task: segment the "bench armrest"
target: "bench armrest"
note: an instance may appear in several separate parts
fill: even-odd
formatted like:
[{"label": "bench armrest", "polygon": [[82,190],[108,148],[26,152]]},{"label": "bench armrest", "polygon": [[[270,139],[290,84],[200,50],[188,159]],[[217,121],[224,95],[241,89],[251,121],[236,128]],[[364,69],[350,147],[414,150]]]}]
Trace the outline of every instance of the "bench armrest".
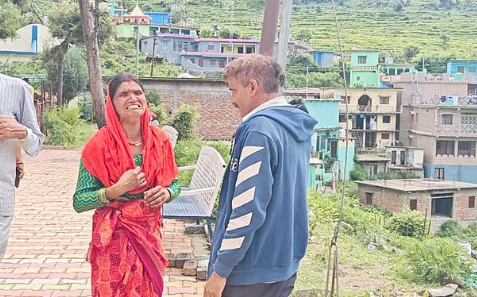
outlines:
[{"label": "bench armrest", "polygon": [[216,188],[212,187],[211,188],[207,188],[194,190],[188,190],[182,191],[180,195],[178,196],[189,196],[201,194],[209,193],[213,192]]},{"label": "bench armrest", "polygon": [[185,166],[179,167],[179,170],[187,170],[196,169],[196,165],[191,165],[189,166]]}]

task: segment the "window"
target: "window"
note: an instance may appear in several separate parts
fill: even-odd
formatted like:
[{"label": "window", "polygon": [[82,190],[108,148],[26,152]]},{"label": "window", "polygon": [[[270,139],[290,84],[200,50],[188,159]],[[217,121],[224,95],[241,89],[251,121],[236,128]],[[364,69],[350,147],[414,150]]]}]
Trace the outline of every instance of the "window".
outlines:
[{"label": "window", "polygon": [[468,205],[469,208],[475,208],[475,196],[469,196],[469,200]]},{"label": "window", "polygon": [[217,65],[216,60],[210,60],[210,66],[216,66]]},{"label": "window", "polygon": [[208,45],[208,49],[207,47],[208,51],[213,51],[214,49],[214,44],[210,43]]},{"label": "window", "polygon": [[198,62],[198,66],[203,67],[203,59],[199,59]]},{"label": "window", "polygon": [[358,81],[360,81],[360,77],[358,75],[357,80]]},{"label": "window", "polygon": [[391,119],[391,117],[389,116],[383,116],[382,122],[385,123],[390,123]]},{"label": "window", "polygon": [[458,67],[458,72],[464,74],[465,74],[465,67]]},{"label": "window", "polygon": [[366,204],[368,205],[372,205],[373,203],[373,193],[367,192],[366,193]]},{"label": "window", "polygon": [[444,179],[444,168],[435,168],[435,171],[434,178],[439,179]]},{"label": "window", "polygon": [[453,123],[453,115],[451,114],[443,114],[442,117],[442,124],[445,125],[452,125]]},{"label": "window", "polygon": [[410,210],[417,210],[417,199],[411,199],[410,202]]},{"label": "window", "polygon": [[316,151],[320,151],[320,137],[321,136],[317,135],[316,147]]},{"label": "window", "polygon": [[403,69],[397,69],[397,75],[399,75],[403,73]]},{"label": "window", "polygon": [[436,143],[436,155],[454,155],[455,145],[455,141],[447,140],[437,140]]},{"label": "window", "polygon": [[386,140],[388,140],[390,137],[389,133],[382,133],[381,135],[381,139]]},{"label": "window", "polygon": [[242,47],[238,47],[238,52],[239,54],[243,54],[244,52],[244,48]]},{"label": "window", "polygon": [[326,150],[326,139],[324,135],[322,135],[321,138],[321,142],[320,149],[322,150]]},{"label": "window", "polygon": [[183,42],[182,46],[182,50],[188,52],[189,50],[189,42]]},{"label": "window", "polygon": [[247,47],[246,49],[246,53],[249,54],[250,54],[254,53],[254,51],[253,47]]},{"label": "window", "polygon": [[388,96],[379,96],[380,100],[380,104],[389,104],[389,101],[390,97]]},{"label": "window", "polygon": [[394,68],[390,68],[389,71],[389,75],[396,75],[396,69]]},{"label": "window", "polygon": [[195,58],[192,58],[190,59],[191,63],[195,64],[196,63]]},{"label": "window", "polygon": [[339,122],[341,123],[346,122],[346,116],[344,115],[339,115]]},{"label": "window", "polygon": [[331,141],[331,145],[330,154],[332,158],[336,158],[337,156],[337,141]]},{"label": "window", "polygon": [[458,156],[475,156],[476,148],[476,142],[474,141],[458,141]]},{"label": "window", "polygon": [[[350,101],[350,96],[347,96],[345,99],[345,96],[340,96],[340,98],[342,102],[343,103],[348,103],[349,105]],[[346,102],[345,101],[346,99]]]},{"label": "window", "polygon": [[225,68],[225,61],[224,60],[220,60],[219,63],[219,67],[221,68]]},{"label": "window", "polygon": [[470,67],[469,70],[469,72],[476,72],[476,67]]},{"label": "window", "polygon": [[378,173],[378,165],[373,165],[373,175],[377,175]]},{"label": "window", "polygon": [[358,56],[358,64],[366,64],[367,60],[367,56]]},{"label": "window", "polygon": [[454,194],[452,193],[437,193],[435,194],[431,194],[431,200],[432,198],[431,207],[431,215],[433,216],[446,217],[452,217],[453,209],[453,202]]}]

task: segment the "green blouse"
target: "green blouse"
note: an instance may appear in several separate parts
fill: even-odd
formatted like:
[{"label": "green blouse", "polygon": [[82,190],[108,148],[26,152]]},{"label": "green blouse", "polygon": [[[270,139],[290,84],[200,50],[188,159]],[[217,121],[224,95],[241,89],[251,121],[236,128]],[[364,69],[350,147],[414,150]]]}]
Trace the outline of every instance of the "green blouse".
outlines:
[{"label": "green blouse", "polygon": [[[98,190],[104,187],[101,182],[87,171],[81,159],[80,164],[76,191],[73,198],[73,207],[78,212],[82,212],[103,207],[105,205],[99,201]],[[180,194],[181,190],[178,179],[175,179],[168,188],[172,194],[172,199],[176,198]],[[127,193],[120,196],[131,200],[138,199],[143,199],[143,193],[135,194],[134,195]],[[143,162],[142,154],[134,155],[134,159],[136,166],[141,166]]]}]

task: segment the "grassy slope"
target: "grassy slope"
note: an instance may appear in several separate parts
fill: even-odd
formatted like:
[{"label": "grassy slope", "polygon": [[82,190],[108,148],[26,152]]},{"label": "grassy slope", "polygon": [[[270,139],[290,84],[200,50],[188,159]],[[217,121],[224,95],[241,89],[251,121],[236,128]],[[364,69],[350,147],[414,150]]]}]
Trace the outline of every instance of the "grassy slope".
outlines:
[{"label": "grassy slope", "polygon": [[[347,52],[351,47],[380,49],[384,52],[395,50],[400,54],[407,46],[417,46],[423,56],[433,56],[447,54],[454,54],[459,58],[477,58],[477,51],[474,44],[475,39],[477,15],[477,4],[475,0],[469,0],[466,4],[448,11],[443,9],[436,10],[430,6],[438,0],[411,0],[412,4],[400,12],[395,12],[392,7],[383,7],[379,8],[367,6],[363,3],[373,2],[368,0],[348,0],[346,6],[337,6],[344,47]],[[261,18],[262,13],[247,8],[242,1],[221,1],[211,4],[212,1],[198,0],[190,1],[187,7],[188,14],[198,22],[204,25],[217,24],[221,27],[232,27],[244,35],[259,35],[261,30],[259,26],[250,26],[250,20]],[[313,32],[312,45],[317,49],[337,50],[338,45],[335,24],[330,1],[323,4],[298,5],[292,14],[292,24],[291,33],[296,36],[296,33],[303,29],[308,29]],[[442,34],[450,37],[447,47],[443,48],[441,38]],[[316,13],[317,5],[321,7],[322,13]]]},{"label": "grassy slope", "polygon": [[[435,10],[434,5],[440,0],[410,0],[411,4],[398,13],[393,10],[394,0],[344,0],[345,5],[337,6],[344,48],[348,52],[352,47],[378,49],[385,52],[395,49],[399,55],[407,46],[417,46],[421,51],[420,56],[435,56],[455,54],[457,58],[466,59],[477,58],[477,50],[474,44],[477,31],[477,0],[461,0],[462,4],[450,10],[441,9]],[[211,23],[223,28],[231,27],[243,35],[252,36],[259,36],[261,31],[260,26],[250,24],[250,20],[261,19],[264,9],[253,9],[248,7],[245,0],[238,1],[230,0],[183,0],[186,5],[187,14],[204,27],[210,27]],[[315,49],[337,50],[338,45],[331,0],[324,3],[304,4],[296,5],[293,12],[291,33],[295,36],[301,29],[309,29],[314,34],[311,43]],[[139,0],[140,5],[148,5],[155,10],[162,10],[179,1],[173,0]],[[47,10],[55,0],[35,0],[40,11]],[[449,41],[443,46],[442,35],[450,37]],[[376,2],[384,3],[384,7],[377,7]],[[317,6],[321,9],[322,13],[317,13]],[[136,1],[130,1],[132,6]]]}]

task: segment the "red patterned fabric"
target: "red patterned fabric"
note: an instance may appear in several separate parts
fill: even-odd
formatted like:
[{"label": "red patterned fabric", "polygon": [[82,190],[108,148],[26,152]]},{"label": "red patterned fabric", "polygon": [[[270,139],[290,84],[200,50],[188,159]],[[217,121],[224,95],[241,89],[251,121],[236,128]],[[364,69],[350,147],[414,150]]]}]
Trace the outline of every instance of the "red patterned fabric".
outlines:
[{"label": "red patterned fabric", "polygon": [[[144,200],[135,200],[124,203],[115,202],[96,211],[93,218],[93,235],[87,259],[91,264],[92,296],[142,297],[146,296],[151,297],[162,296],[163,284],[163,278],[168,262],[164,254],[161,241],[159,208],[153,209],[147,206]],[[141,248],[137,248],[138,244]]]}]

